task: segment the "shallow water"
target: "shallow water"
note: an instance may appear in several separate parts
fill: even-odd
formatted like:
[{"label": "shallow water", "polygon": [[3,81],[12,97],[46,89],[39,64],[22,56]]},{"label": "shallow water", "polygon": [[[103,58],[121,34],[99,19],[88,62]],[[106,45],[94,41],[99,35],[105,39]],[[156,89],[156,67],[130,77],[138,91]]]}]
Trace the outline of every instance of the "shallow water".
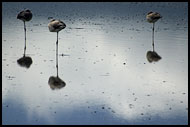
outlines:
[{"label": "shallow water", "polygon": [[[3,124],[99,124],[188,124],[188,21],[187,3],[129,3],[43,3],[4,3],[2,13],[2,118]],[[59,33],[59,76],[67,85],[59,90],[52,90],[48,84],[49,77],[56,76],[56,33],[49,32],[47,25],[49,21],[48,17],[60,19],[66,23],[67,27]],[[23,56],[24,48],[24,26],[22,21],[16,19],[17,14],[25,8],[29,8],[33,12],[33,17],[31,21],[26,23],[27,35],[27,41],[26,56],[30,56],[33,62],[28,69],[18,65],[17,60]],[[152,50],[152,24],[146,22],[145,16],[150,10],[158,12],[164,17],[155,23],[155,51],[163,58],[157,62],[149,63],[146,58],[146,52]]]}]

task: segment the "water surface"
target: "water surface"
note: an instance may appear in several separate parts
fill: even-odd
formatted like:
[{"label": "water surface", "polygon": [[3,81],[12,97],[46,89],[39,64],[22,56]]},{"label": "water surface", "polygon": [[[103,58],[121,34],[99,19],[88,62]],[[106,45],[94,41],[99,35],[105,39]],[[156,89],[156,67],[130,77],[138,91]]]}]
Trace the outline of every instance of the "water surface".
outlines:
[{"label": "water surface", "polygon": [[[116,2],[112,3],[73,3],[69,2],[65,3],[60,2],[56,3],[37,3],[33,2],[21,3],[4,2],[2,12],[2,118],[3,124],[68,124],[124,124],[128,125],[135,124],[187,124],[188,118],[188,17],[188,3],[169,3],[165,2],[143,3],[120,3]],[[52,17],[64,21],[67,27],[59,33],[59,76],[67,85],[59,90],[52,90],[48,84],[49,76],[56,76],[56,33],[49,32],[47,25],[50,21],[48,18]],[[27,35],[27,43],[26,56],[30,56],[33,62],[28,69],[18,65],[17,60],[23,56],[24,48],[24,23],[16,18],[17,14],[25,8],[31,9],[33,16],[31,21],[26,23]],[[164,17],[155,23],[155,51],[163,58],[157,62],[149,63],[146,58],[146,52],[152,50],[152,25],[146,21],[146,14],[150,11],[157,11]]]}]

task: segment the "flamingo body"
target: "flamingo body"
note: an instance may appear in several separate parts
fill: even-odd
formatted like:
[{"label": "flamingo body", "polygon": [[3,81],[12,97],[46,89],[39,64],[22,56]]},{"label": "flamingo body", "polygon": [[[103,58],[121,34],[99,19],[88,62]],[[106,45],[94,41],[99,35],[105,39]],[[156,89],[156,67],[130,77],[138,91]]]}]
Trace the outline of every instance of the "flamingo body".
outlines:
[{"label": "flamingo body", "polygon": [[32,14],[30,10],[23,10],[25,11],[21,11],[17,16],[17,19],[19,19],[25,22],[26,21],[30,21],[32,18]]},{"label": "flamingo body", "polygon": [[154,23],[159,19],[163,17],[158,13],[156,12],[149,12],[146,17],[147,21],[150,23]]},{"label": "flamingo body", "polygon": [[49,31],[52,32],[58,32],[65,28],[66,26],[66,25],[63,21],[59,20],[57,20],[53,19],[53,21],[52,19],[48,25]]}]

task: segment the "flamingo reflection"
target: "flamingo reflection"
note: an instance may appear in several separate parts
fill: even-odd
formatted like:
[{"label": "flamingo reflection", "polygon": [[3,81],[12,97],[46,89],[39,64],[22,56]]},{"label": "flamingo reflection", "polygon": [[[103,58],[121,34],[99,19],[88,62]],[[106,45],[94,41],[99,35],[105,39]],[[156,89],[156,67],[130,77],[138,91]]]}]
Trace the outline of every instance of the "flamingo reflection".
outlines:
[{"label": "flamingo reflection", "polygon": [[149,63],[150,61],[150,63],[153,62],[157,62],[161,59],[161,55],[160,57],[155,51],[148,51],[146,55],[146,57]]}]

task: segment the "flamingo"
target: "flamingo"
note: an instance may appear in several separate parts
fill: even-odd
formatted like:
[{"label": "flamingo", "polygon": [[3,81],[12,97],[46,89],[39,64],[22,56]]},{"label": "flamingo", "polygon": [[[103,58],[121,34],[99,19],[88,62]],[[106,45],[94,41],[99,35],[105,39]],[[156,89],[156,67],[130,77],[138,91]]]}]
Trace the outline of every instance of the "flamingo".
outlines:
[{"label": "flamingo", "polygon": [[17,19],[19,19],[23,21],[24,23],[25,39],[25,44],[24,51],[24,55],[25,57],[26,47],[26,27],[25,22],[27,22],[31,20],[32,19],[32,15],[31,11],[27,9],[28,10],[24,10],[20,12],[17,16]]},{"label": "flamingo", "polygon": [[152,35],[152,39],[153,53],[154,51],[154,30],[155,22],[159,20],[159,19],[163,17],[158,13],[156,12],[151,12],[153,11],[149,12],[146,16],[146,18],[149,23],[153,23],[153,26],[152,31],[153,31]]},{"label": "flamingo", "polygon": [[66,24],[62,21],[60,20],[52,19],[48,25],[49,31],[52,32],[57,32],[57,36],[56,47],[56,62],[57,74],[57,78],[58,76],[58,35],[59,31],[60,31],[66,27]]}]

